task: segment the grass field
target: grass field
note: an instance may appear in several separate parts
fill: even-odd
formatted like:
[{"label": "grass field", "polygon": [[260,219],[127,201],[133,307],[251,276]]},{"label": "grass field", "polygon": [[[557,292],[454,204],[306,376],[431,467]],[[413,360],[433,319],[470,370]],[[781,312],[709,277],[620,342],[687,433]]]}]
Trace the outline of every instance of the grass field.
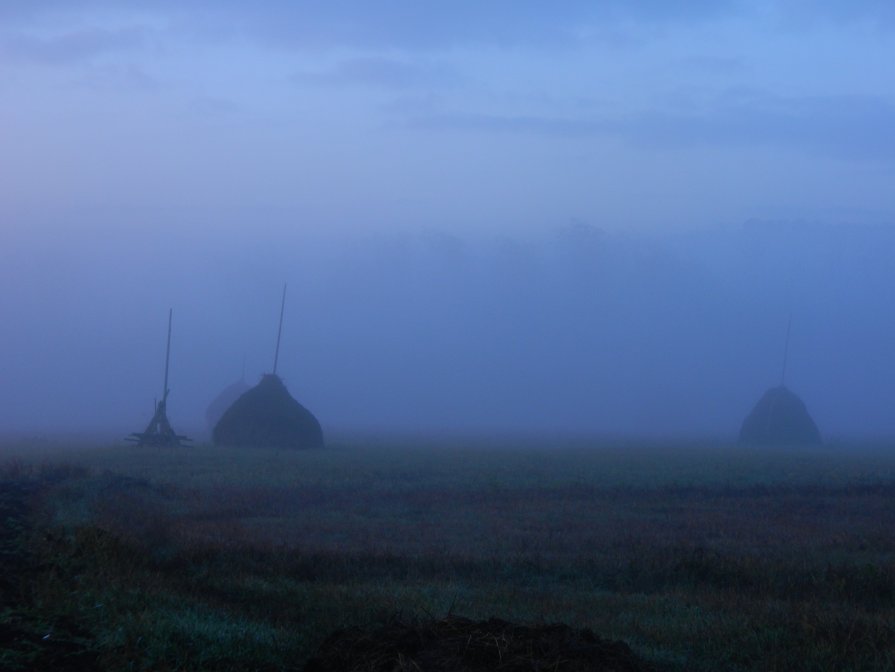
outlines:
[{"label": "grass field", "polygon": [[[751,449],[707,443],[651,444],[574,441],[349,441],[317,451],[223,450],[208,446],[175,449],[10,443],[0,448],[4,488],[30,482],[31,515],[17,551],[30,562],[19,564],[27,581],[0,615],[19,632],[69,644],[69,649],[100,669],[298,670],[327,634],[338,627],[455,614],[535,623],[560,621],[623,641],[662,670],[895,670],[895,445],[840,445],[814,449]],[[51,659],[36,638],[33,646],[7,645],[0,667],[34,669]]]}]

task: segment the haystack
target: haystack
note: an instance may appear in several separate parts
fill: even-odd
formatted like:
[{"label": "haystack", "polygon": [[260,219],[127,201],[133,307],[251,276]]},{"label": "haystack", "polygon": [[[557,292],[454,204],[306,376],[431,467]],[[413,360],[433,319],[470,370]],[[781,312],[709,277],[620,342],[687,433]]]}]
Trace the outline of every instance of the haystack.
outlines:
[{"label": "haystack", "polygon": [[162,396],[154,405],[154,413],[144,432],[132,432],[125,440],[135,443],[139,446],[167,447],[171,446],[178,447],[191,440],[187,437],[176,433],[169,422],[167,415],[167,401],[170,391],[168,387],[168,379],[170,359],[173,309],[169,309],[169,314],[166,351],[164,381]]},{"label": "haystack", "polygon": [[324,446],[322,430],[320,424],[314,415],[293,398],[280,378],[274,374],[265,374],[259,384],[245,392],[226,410],[212,431],[215,445],[290,448],[319,448]]},{"label": "haystack", "polygon": [[785,386],[781,385],[767,390],[743,422],[739,437],[741,442],[758,445],[789,444],[818,445],[822,443],[820,432],[802,400]]},{"label": "haystack", "polygon": [[230,406],[246,392],[251,389],[243,377],[241,379],[227,386],[208,406],[206,412],[206,418],[208,429],[213,429]]}]

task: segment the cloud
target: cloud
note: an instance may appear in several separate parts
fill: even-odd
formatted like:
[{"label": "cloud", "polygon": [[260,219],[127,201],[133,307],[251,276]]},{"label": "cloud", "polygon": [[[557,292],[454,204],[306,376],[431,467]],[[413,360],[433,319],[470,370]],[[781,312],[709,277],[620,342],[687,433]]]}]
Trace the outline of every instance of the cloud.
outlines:
[{"label": "cloud", "polygon": [[821,22],[831,22],[838,26],[845,22],[860,22],[869,23],[881,28],[895,28],[895,5],[889,0],[850,0],[846,2],[839,0],[792,0],[788,2],[778,2],[776,8],[782,18],[791,25],[809,25]]},{"label": "cloud", "polygon": [[640,143],[673,146],[717,145],[770,146],[795,149],[836,158],[849,159],[895,161],[895,106],[885,98],[867,96],[837,95],[790,98],[759,94],[740,100],[722,100],[712,109],[702,112],[655,110],[613,122],[608,125],[629,139]]},{"label": "cloud", "polygon": [[[537,0],[456,0],[452,2],[419,2],[415,0],[304,0],[298,1],[276,0],[255,4],[232,0],[197,0],[187,3],[170,0],[144,0],[128,4],[129,11],[176,17],[197,32],[248,36],[266,42],[297,47],[357,47],[362,48],[437,49],[466,44],[514,46],[572,42],[592,28],[623,22],[653,25],[705,20],[725,15],[740,6],[740,0],[605,0],[595,3],[584,0],[571,0],[561,3],[544,3]],[[121,4],[110,0],[73,0],[68,3],[52,0],[37,8],[35,3],[13,0],[0,10],[0,16],[30,22],[61,14],[86,16],[111,11],[121,12]]]},{"label": "cloud", "polygon": [[[545,3],[538,0],[466,0],[423,2],[416,0],[273,0],[263,3],[246,3],[239,0],[136,0],[128,4],[126,12],[157,16],[194,34],[247,37],[263,44],[296,48],[336,48],[436,50],[466,45],[513,47],[570,45],[587,39],[606,40],[618,26],[634,32],[735,18],[758,23],[765,32],[777,18],[784,28],[795,25],[811,25],[821,22],[844,23],[862,22],[884,27],[895,27],[895,5],[889,0],[772,0],[761,7],[743,0],[630,0],[570,0],[560,3]],[[121,3],[110,0],[42,0],[38,2],[10,0],[0,3],[0,16],[7,25],[39,25],[42,21],[76,17],[80,20],[106,15],[124,16]]]},{"label": "cloud", "polygon": [[261,13],[250,9],[243,3],[230,3],[228,7],[247,30],[262,38],[282,41],[296,46],[386,48],[420,50],[449,48],[460,45],[486,45],[506,47],[572,45],[584,35],[599,34],[602,27],[627,22],[643,25],[656,25],[712,19],[723,15],[739,4],[736,0],[683,0],[676,2],[661,0],[607,0],[597,3],[581,0],[571,0],[561,3],[544,3],[537,0],[457,0],[453,2],[419,2],[415,0],[383,0],[374,4],[363,0],[331,0],[327,2],[276,3],[273,10],[268,2]]},{"label": "cloud", "polygon": [[49,37],[41,37],[24,33],[14,33],[0,38],[0,53],[8,59],[47,65],[66,64],[85,61],[106,53],[130,49],[141,45],[146,37],[142,28],[131,27],[114,30],[92,28],[72,31]]},{"label": "cloud", "polygon": [[199,96],[190,101],[190,109],[194,112],[206,118],[220,119],[232,118],[235,114],[236,116],[244,110],[237,102],[226,98],[211,96]]},{"label": "cloud", "polygon": [[409,128],[424,130],[455,130],[475,132],[501,132],[561,136],[583,136],[604,134],[609,130],[606,122],[593,119],[553,116],[456,112],[433,112],[406,118],[404,125]]},{"label": "cloud", "polygon": [[149,73],[144,69],[134,64],[115,64],[98,66],[89,70],[81,80],[84,85],[98,91],[126,91],[152,93],[157,92],[164,88],[163,83],[156,77]]},{"label": "cloud", "polygon": [[451,112],[435,112],[406,117],[406,127],[433,130],[456,130],[474,132],[500,132],[575,137],[594,136],[615,136],[641,146],[685,148],[703,146],[758,146],[790,149],[842,159],[895,162],[895,105],[883,98],[845,95],[790,98],[755,93],[744,96],[734,95],[721,96],[710,105],[672,108],[656,107],[650,110],[620,115],[563,116]]},{"label": "cloud", "polygon": [[345,60],[328,69],[300,72],[293,77],[293,81],[300,84],[328,86],[363,86],[397,90],[454,86],[463,82],[463,76],[451,67],[439,63],[383,57],[363,57]]}]

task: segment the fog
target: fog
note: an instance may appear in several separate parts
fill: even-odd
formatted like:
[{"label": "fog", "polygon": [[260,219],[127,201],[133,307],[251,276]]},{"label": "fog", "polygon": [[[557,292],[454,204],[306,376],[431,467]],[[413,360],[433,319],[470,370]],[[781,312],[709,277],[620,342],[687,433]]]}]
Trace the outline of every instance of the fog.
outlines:
[{"label": "fog", "polygon": [[282,282],[288,289],[279,371],[295,397],[316,413],[328,431],[343,431],[734,438],[744,416],[766,388],[780,382],[786,325],[792,317],[787,384],[802,396],[826,437],[881,437],[893,433],[895,316],[887,307],[886,289],[895,285],[891,256],[895,235],[889,228],[754,221],[734,227],[664,236],[612,234],[583,223],[569,223],[540,238],[481,237],[474,239],[433,232],[328,239],[232,233],[211,238],[147,231],[96,236],[74,256],[72,238],[19,240],[3,267],[3,306],[4,377],[1,425],[11,433],[95,432],[109,435],[142,429],[162,388],[167,308],[174,307],[169,414],[176,428],[204,437],[204,408],[224,386],[240,378],[244,359],[250,384],[272,368]]},{"label": "fog", "polygon": [[895,433],[895,317],[885,301],[895,278],[895,135],[893,13],[886,3],[701,2],[517,3],[384,3],[133,2],[3,2],[0,20],[0,434],[90,434],[114,438],[143,428],[162,389],[167,310],[175,310],[168,413],[177,431],[205,439],[204,409],[220,390],[244,374],[251,384],[272,367],[282,283],[289,285],[278,374],[330,433],[507,434],[734,439],[743,418],[765,389],[780,382],[787,324],[792,323],[786,384],[802,397],[826,438],[884,437]]}]

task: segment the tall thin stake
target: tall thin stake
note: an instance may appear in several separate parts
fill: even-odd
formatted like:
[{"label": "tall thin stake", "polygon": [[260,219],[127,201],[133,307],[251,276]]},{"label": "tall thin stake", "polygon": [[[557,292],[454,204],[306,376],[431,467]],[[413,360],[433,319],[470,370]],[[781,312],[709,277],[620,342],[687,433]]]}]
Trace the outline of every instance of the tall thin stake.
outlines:
[{"label": "tall thin stake", "polygon": [[277,370],[278,358],[281,338],[286,292],[287,283],[284,283],[281,305],[281,310],[280,314],[278,331],[273,370],[273,374],[275,375]]},{"label": "tall thin stake", "polygon": [[169,363],[170,359],[170,348],[171,340],[172,322],[173,308],[169,308],[169,316],[166,351],[165,368],[163,395],[163,400],[166,400],[169,391],[168,386]]},{"label": "tall thin stake", "polygon": [[785,379],[787,367],[788,351],[790,336],[792,317],[792,315],[790,314],[787,326],[784,351],[782,370],[781,377],[781,386],[785,385]]}]

